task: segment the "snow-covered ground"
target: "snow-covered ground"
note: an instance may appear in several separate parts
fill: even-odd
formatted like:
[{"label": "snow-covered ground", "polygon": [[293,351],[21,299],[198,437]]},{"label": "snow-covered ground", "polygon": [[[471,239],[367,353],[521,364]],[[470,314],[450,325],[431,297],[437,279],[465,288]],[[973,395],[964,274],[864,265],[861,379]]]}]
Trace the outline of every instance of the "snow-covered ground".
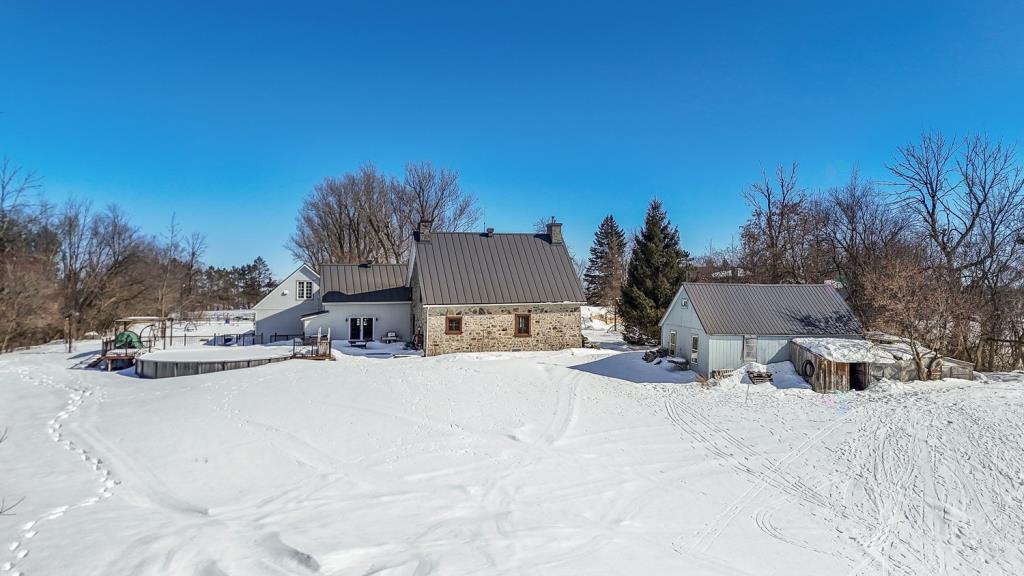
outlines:
[{"label": "snow-covered ground", "polygon": [[278,574],[375,575],[478,574],[1021,574],[1024,567],[1024,375],[998,375],[981,384],[958,381],[888,385],[862,394],[820,395],[804,389],[746,385],[739,377],[712,387],[694,381],[693,374],[642,362],[639,353],[599,350],[382,358],[338,354],[336,362],[292,360],[256,368],[181,378],[142,380],[114,373],[68,369],[79,360],[53,346],[0,356],[0,428],[8,427],[8,440],[0,445],[0,496],[26,499],[8,516],[0,516],[0,575],[245,575]]}]

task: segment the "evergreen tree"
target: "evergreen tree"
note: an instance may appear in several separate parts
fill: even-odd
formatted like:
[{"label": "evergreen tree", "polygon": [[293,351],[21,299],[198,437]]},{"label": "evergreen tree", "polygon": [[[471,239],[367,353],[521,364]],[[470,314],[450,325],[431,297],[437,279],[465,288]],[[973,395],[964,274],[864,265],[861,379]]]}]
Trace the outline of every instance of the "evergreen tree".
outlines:
[{"label": "evergreen tree", "polygon": [[258,257],[250,264],[244,265],[237,272],[240,296],[247,306],[254,305],[273,288],[272,273],[269,266],[262,257]]},{"label": "evergreen tree", "polygon": [[656,344],[660,339],[658,323],[685,277],[685,272],[689,265],[689,254],[680,248],[678,229],[671,224],[659,200],[655,199],[649,205],[642,231],[635,236],[620,308],[620,313],[626,326],[624,337],[630,344]]},{"label": "evergreen tree", "polygon": [[590,256],[584,276],[584,284],[587,301],[590,305],[617,308],[620,299],[625,278],[626,244],[625,234],[611,214],[604,218],[597,231],[590,252]]}]

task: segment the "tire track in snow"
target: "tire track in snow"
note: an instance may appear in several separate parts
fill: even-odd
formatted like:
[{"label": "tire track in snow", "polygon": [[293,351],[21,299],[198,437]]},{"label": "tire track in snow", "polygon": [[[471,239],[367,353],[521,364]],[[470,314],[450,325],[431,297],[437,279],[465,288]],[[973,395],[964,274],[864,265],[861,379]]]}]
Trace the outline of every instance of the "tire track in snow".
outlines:
[{"label": "tire track in snow", "polygon": [[[688,408],[684,403],[668,401],[665,405],[671,422],[689,435],[711,453],[718,456],[738,470],[751,477],[756,482],[763,482],[785,494],[787,502],[791,502],[807,510],[816,517],[819,510],[842,517],[848,516],[848,512],[843,505],[838,507],[834,501],[798,476],[791,474],[782,475],[777,469],[778,460],[761,453],[746,444],[733,434],[696,410]],[[770,507],[757,509],[752,517],[759,528],[768,535],[781,541],[829,556],[842,557],[855,562],[841,550],[821,549],[807,542],[800,543],[791,538],[783,536],[780,530],[771,527],[770,518],[775,510]],[[729,451],[735,449],[742,453],[743,462]],[[720,447],[718,437],[725,441]]]},{"label": "tire track in snow", "polygon": [[[798,500],[816,507],[830,509],[834,506],[827,497],[798,477],[786,476],[776,473],[773,469],[775,462],[772,458],[752,448],[726,429],[716,424],[696,410],[690,409],[683,402],[665,402],[666,411],[671,422],[701,444],[705,449],[722,458],[736,469],[759,480],[763,479],[774,487],[788,494]],[[730,452],[731,448],[741,452],[742,460]],[[715,438],[720,438],[725,442],[724,446],[719,445]],[[762,460],[764,464],[752,463],[751,459]],[[707,428],[710,433],[702,432],[701,427]],[[700,426],[691,425],[690,419]],[[679,413],[685,413],[685,417]]]},{"label": "tire track in snow", "polygon": [[22,381],[33,385],[67,392],[68,397],[62,410],[47,422],[47,433],[54,442],[79,458],[96,474],[99,487],[95,495],[73,504],[60,506],[53,509],[22,525],[16,538],[7,547],[10,559],[0,566],[0,570],[14,576],[23,576],[24,572],[17,569],[21,561],[28,557],[31,551],[30,544],[47,523],[57,520],[70,511],[94,505],[112,496],[114,487],[120,482],[113,479],[103,460],[68,438],[64,428],[65,421],[78,411],[86,399],[93,396],[93,390],[84,386],[78,376],[74,376],[74,383],[69,386],[56,384],[51,376],[44,373],[36,376],[27,368],[22,368],[17,372]]},{"label": "tire track in snow", "polygon": [[691,546],[691,549],[706,553],[715,541],[735,518],[759,493],[771,484],[772,475],[780,474],[791,464],[803,455],[820,441],[845,422],[858,409],[854,409],[844,414],[826,426],[820,429],[798,446],[791,450],[771,467],[759,475],[754,483],[735,501],[713,520],[711,525],[706,529]]},{"label": "tire track in snow", "polygon": [[[847,479],[847,502],[866,520],[861,527],[841,529],[863,548],[867,557],[848,572],[850,576],[869,572],[957,574],[1015,573],[1024,549],[1019,509],[1012,488],[1024,475],[1018,441],[1020,429],[1014,408],[1021,404],[1020,388],[1012,395],[996,400],[991,396],[1001,388],[978,384],[931,390],[927,393],[887,393],[869,401],[869,413],[851,439],[838,449],[848,470],[856,472]],[[1009,409],[993,410],[993,402],[1004,402]]]},{"label": "tire track in snow", "polygon": [[573,375],[565,385],[556,387],[557,403],[555,411],[550,422],[540,440],[545,446],[551,446],[562,440],[577,417],[577,389],[579,376]]}]

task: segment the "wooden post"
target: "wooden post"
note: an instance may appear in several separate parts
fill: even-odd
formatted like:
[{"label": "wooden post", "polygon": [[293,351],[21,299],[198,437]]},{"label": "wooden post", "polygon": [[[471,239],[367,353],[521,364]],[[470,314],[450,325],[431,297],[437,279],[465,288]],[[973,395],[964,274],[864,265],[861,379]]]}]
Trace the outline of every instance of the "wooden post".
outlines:
[{"label": "wooden post", "polygon": [[73,337],[71,332],[72,328],[72,321],[71,323],[72,314],[68,313],[65,317],[65,337],[66,343],[67,353],[72,353],[72,347]]}]

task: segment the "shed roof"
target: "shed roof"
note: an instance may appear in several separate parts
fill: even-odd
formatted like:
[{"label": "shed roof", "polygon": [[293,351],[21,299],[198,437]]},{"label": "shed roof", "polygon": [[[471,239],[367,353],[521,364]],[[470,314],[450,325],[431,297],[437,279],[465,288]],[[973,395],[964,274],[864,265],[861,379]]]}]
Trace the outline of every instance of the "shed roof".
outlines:
[{"label": "shed roof", "polygon": [[684,283],[683,287],[706,332],[710,334],[761,335],[860,335],[864,331],[862,326],[842,297],[830,286],[823,284],[739,284],[717,283]]},{"label": "shed roof", "polygon": [[320,274],[321,278],[322,301],[326,303],[361,302],[402,302],[411,300],[410,291],[406,284],[407,268],[406,264],[360,264],[350,265],[329,264],[321,266]]},{"label": "shed roof", "polygon": [[564,243],[551,241],[549,234],[503,233],[496,234],[476,233],[432,232],[429,241],[416,241],[416,268],[424,305],[444,305],[585,302],[585,297]]}]

